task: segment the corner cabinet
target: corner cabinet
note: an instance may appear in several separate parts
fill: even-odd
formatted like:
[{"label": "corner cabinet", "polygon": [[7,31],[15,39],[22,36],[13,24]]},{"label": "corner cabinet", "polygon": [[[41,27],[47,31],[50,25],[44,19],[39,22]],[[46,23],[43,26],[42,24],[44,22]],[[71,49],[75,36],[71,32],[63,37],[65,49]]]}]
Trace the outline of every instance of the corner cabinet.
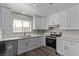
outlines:
[{"label": "corner cabinet", "polygon": [[47,18],[44,16],[33,16],[33,30],[47,30],[48,29],[47,24]]},{"label": "corner cabinet", "polygon": [[2,32],[4,33],[7,32],[5,33],[10,32],[11,34],[13,27],[13,21],[11,11],[12,10],[6,7],[0,7],[0,23],[1,21],[0,25],[0,29],[2,29]]}]

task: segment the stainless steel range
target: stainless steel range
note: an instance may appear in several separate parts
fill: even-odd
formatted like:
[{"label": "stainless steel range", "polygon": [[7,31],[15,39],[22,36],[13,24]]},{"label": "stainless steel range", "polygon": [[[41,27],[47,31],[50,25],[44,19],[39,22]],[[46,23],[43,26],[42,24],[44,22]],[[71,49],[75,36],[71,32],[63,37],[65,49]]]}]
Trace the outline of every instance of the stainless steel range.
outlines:
[{"label": "stainless steel range", "polygon": [[58,35],[55,31],[54,33],[50,33],[50,35],[46,36],[46,45],[56,49],[56,41],[57,37],[60,37],[62,33],[60,32]]}]

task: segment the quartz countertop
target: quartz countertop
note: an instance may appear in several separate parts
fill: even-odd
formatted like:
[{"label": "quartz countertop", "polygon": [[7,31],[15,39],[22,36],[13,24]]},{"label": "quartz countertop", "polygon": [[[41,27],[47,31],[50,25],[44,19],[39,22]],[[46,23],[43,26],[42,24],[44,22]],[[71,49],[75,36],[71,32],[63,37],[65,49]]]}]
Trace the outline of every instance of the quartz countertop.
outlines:
[{"label": "quartz countertop", "polygon": [[44,36],[42,35],[31,35],[30,37],[24,36],[26,37],[20,37],[22,38],[18,37],[16,37],[6,38],[2,38],[1,37],[0,42],[3,41],[14,40],[20,40],[32,38]]}]

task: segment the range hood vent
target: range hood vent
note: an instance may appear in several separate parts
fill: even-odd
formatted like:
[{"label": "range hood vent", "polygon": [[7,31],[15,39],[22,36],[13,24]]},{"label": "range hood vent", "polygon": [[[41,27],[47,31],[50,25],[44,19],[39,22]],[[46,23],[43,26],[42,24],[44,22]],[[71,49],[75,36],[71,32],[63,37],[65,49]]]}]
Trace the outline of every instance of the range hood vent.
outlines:
[{"label": "range hood vent", "polygon": [[59,24],[54,24],[56,25],[48,25],[49,29],[58,28],[59,28]]}]

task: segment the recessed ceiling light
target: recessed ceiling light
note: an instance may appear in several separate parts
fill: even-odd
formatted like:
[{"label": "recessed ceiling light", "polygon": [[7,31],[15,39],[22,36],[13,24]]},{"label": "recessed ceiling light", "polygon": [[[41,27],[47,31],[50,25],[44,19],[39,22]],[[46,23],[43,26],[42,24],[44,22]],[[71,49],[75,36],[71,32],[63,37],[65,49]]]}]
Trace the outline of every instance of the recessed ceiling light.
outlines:
[{"label": "recessed ceiling light", "polygon": [[22,12],[22,14],[26,14],[26,12]]}]

